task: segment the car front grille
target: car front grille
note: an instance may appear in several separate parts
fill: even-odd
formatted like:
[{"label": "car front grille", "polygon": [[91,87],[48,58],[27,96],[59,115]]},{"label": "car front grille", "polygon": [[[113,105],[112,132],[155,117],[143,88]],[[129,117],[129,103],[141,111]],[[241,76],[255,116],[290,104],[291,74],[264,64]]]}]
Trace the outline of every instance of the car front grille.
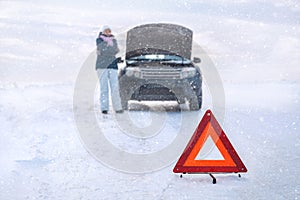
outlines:
[{"label": "car front grille", "polygon": [[171,69],[153,68],[149,68],[145,69],[141,69],[141,78],[146,79],[180,79],[181,77],[181,70],[179,69]]}]

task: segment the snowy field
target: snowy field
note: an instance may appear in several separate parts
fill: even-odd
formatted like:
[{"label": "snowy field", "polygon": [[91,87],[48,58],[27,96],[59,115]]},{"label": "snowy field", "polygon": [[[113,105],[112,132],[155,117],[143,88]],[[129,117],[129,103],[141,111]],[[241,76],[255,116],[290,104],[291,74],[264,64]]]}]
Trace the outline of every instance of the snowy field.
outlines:
[{"label": "snowy field", "polygon": [[[196,1],[192,0],[180,1],[116,1],[87,0],[83,2],[71,1],[7,1],[1,0],[0,5],[0,126],[1,133],[0,148],[0,200],[19,199],[300,199],[299,169],[300,165],[300,4],[298,0],[248,0]],[[120,46],[124,51],[124,33],[129,29],[139,24],[159,22],[179,24],[187,27],[194,31],[194,41],[204,49],[212,61],[222,81],[225,95],[225,114],[219,113],[213,102],[213,95],[208,86],[209,80],[204,79],[204,97],[203,108],[198,112],[189,112],[169,102],[164,104],[168,111],[142,111],[135,110],[127,112],[132,124],[142,130],[157,119],[162,119],[161,129],[149,138],[139,138],[124,134],[118,124],[120,120],[112,112],[105,118],[100,114],[97,100],[88,111],[94,115],[107,140],[122,151],[134,154],[149,154],[166,148],[182,130],[188,135],[192,134],[198,123],[207,109],[212,109],[225,132],[249,171],[240,178],[235,174],[216,174],[217,184],[213,184],[209,175],[186,175],[182,178],[172,172],[176,160],[164,166],[160,169],[145,173],[135,173],[123,172],[95,159],[82,142],[74,117],[73,99],[74,89],[80,69],[88,57],[95,49],[95,39],[101,26],[107,23],[111,26],[119,42]],[[186,123],[183,118],[191,121]],[[137,107],[143,105],[132,104]]]}]

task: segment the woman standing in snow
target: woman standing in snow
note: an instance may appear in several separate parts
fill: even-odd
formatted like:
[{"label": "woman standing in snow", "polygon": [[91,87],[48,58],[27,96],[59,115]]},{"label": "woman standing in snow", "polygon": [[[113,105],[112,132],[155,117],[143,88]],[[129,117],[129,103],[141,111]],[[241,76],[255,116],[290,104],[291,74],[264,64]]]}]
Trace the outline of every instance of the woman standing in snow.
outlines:
[{"label": "woman standing in snow", "polygon": [[99,34],[98,38],[96,39],[97,49],[97,56],[96,67],[97,73],[100,83],[100,107],[103,114],[107,114],[109,109],[109,86],[110,86],[112,102],[114,110],[118,113],[123,113],[121,102],[119,91],[118,73],[118,69],[116,55],[119,51],[116,39],[114,37],[111,33],[111,29],[107,26],[103,26],[102,30]]}]

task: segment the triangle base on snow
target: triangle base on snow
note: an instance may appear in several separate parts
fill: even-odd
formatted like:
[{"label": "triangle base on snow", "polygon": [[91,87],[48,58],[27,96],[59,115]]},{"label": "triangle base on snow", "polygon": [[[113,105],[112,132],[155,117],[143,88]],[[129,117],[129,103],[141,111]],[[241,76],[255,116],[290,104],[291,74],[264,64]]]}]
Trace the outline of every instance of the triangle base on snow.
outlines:
[{"label": "triangle base on snow", "polygon": [[[210,173],[214,172],[221,173],[230,173],[247,172],[247,169],[243,163],[222,129],[214,116],[210,110],[207,110],[205,114],[194,133],[181,156],[178,161],[173,170],[174,173]],[[205,151],[208,151],[207,143],[211,143],[211,139],[213,142],[216,148],[219,152],[219,158],[215,159],[208,158],[210,159],[205,158]]]}]

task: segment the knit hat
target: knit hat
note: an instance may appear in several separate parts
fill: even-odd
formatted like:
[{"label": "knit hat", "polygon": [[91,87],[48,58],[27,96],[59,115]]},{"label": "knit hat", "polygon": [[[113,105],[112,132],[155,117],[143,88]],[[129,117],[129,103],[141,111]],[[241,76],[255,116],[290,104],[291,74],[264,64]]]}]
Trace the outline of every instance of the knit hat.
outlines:
[{"label": "knit hat", "polygon": [[104,25],[102,28],[102,32],[103,32],[108,29],[111,30],[111,29],[108,25]]}]

